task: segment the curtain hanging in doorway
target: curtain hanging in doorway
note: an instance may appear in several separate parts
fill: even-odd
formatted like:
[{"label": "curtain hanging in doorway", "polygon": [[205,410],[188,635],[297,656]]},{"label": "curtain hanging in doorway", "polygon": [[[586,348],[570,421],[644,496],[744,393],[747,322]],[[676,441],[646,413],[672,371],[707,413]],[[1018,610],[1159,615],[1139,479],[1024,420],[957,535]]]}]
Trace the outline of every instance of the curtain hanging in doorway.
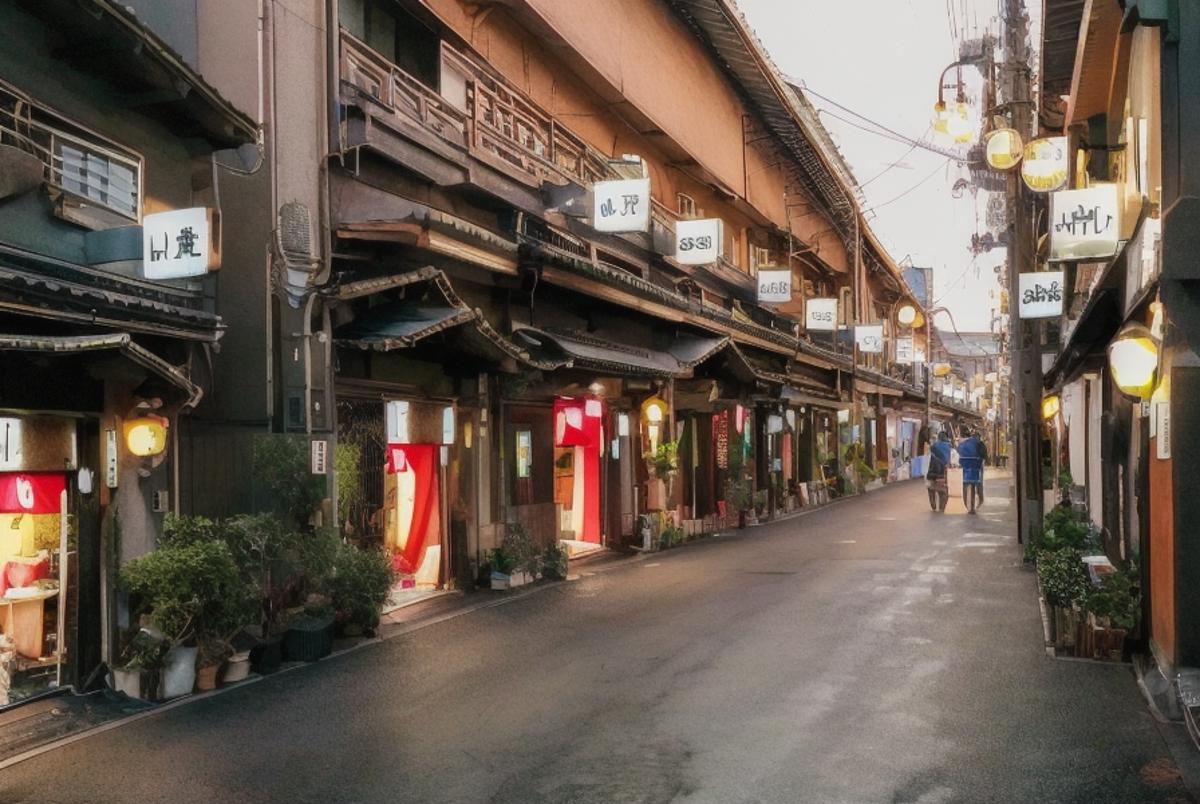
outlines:
[{"label": "curtain hanging in doorway", "polygon": [[[413,482],[413,497],[411,511],[407,517],[402,505],[397,514],[402,519],[408,518],[407,539],[397,545],[397,569],[404,573],[414,573],[418,570],[431,526],[436,526],[439,503],[437,481],[439,446],[431,444],[391,444],[388,449],[388,460],[387,471],[392,474],[411,474]],[[405,522],[397,522],[397,533],[404,533]]]}]

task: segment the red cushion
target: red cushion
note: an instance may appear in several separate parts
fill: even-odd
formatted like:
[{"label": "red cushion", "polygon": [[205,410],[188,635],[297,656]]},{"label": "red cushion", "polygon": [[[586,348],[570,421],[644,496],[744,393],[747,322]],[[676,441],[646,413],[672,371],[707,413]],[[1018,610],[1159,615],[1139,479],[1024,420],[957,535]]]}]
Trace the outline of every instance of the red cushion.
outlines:
[{"label": "red cushion", "polygon": [[35,562],[26,563],[26,562],[11,561],[6,565],[5,574],[9,585],[16,588],[32,586],[38,579],[49,578],[50,562],[48,557]]}]

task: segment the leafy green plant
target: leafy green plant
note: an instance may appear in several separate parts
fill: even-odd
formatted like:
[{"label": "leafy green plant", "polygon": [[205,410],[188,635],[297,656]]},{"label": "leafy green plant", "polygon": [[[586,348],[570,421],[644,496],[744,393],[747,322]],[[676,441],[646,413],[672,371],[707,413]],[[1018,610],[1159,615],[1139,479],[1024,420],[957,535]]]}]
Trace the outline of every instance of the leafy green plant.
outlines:
[{"label": "leafy green plant", "polygon": [[395,572],[390,556],[382,550],[361,549],[348,545],[340,545],[326,587],[331,604],[338,617],[345,623],[357,625],[367,629],[373,629],[378,625],[383,605],[395,581]]},{"label": "leafy green plant", "polygon": [[256,481],[268,498],[259,503],[259,508],[273,510],[288,519],[294,527],[305,528],[327,494],[325,476],[312,474],[310,470],[310,442],[304,437],[276,434],[266,434],[255,437],[253,445],[253,473]]},{"label": "leafy green plant", "polygon": [[752,502],[752,487],[749,481],[743,478],[727,480],[725,499],[733,511],[739,512],[748,510]]},{"label": "leafy green plant", "polygon": [[333,460],[333,467],[337,490],[338,515],[345,519],[353,508],[361,502],[363,495],[360,466],[362,453],[361,447],[354,443],[339,441],[334,449]]},{"label": "leafy green plant", "polygon": [[128,642],[121,654],[119,668],[125,670],[158,671],[164,667],[166,655],[171,646],[170,641],[161,638],[150,633],[144,629],[139,629]]},{"label": "leafy green plant", "polygon": [[205,650],[228,640],[254,617],[254,596],[225,542],[213,540],[184,545],[167,545],[128,563],[121,569],[120,583],[138,602],[139,613],[148,613],[155,625],[175,644],[194,638]]},{"label": "leafy green plant", "polygon": [[1125,569],[1121,569],[1102,578],[1098,587],[1089,588],[1083,607],[1098,618],[1106,618],[1116,627],[1131,631],[1137,626],[1141,611],[1141,598],[1139,588],[1139,582],[1136,566]]},{"label": "leafy green plant", "polygon": [[678,442],[668,442],[659,443],[653,454],[647,456],[647,460],[651,464],[658,479],[665,480],[678,468]]},{"label": "leafy green plant", "polygon": [[1036,555],[1037,551],[1054,551],[1065,548],[1083,550],[1098,546],[1095,542],[1091,525],[1083,514],[1074,510],[1070,505],[1057,505],[1045,515],[1041,531],[1035,535],[1029,544],[1028,552],[1032,555]]},{"label": "leafy green plant", "polygon": [[661,530],[659,540],[661,549],[675,547],[683,543],[684,539],[684,533],[683,528],[668,524]]},{"label": "leafy green plant", "polygon": [[1088,596],[1090,583],[1086,568],[1081,560],[1081,554],[1078,550],[1067,547],[1056,550],[1045,550],[1038,553],[1037,560],[1037,572],[1047,604],[1061,608],[1070,608],[1075,605],[1082,605]]},{"label": "leafy green plant", "polygon": [[280,630],[278,616],[288,596],[288,584],[280,581],[288,575],[281,565],[285,560],[295,558],[295,548],[300,538],[296,532],[286,527],[273,513],[259,513],[233,517],[221,523],[221,534],[243,575],[252,582],[258,594],[262,610],[262,627],[264,636]]},{"label": "leafy green plant", "polygon": [[563,580],[567,577],[568,569],[568,554],[566,548],[557,544],[550,544],[544,549],[541,555],[541,577],[552,580]]},{"label": "leafy green plant", "polygon": [[181,515],[174,513],[168,513],[164,518],[162,535],[159,540],[159,546],[183,546],[220,539],[219,527],[214,521],[203,516]]}]

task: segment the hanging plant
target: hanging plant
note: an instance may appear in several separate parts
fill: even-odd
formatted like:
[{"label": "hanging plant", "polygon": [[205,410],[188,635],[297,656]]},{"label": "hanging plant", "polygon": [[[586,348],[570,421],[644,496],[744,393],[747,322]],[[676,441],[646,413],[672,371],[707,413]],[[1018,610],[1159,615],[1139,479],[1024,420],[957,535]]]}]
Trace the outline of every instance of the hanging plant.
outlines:
[{"label": "hanging plant", "polygon": [[664,442],[659,444],[653,454],[647,456],[647,460],[651,464],[658,479],[665,480],[678,468],[677,454],[678,446],[677,442]]}]

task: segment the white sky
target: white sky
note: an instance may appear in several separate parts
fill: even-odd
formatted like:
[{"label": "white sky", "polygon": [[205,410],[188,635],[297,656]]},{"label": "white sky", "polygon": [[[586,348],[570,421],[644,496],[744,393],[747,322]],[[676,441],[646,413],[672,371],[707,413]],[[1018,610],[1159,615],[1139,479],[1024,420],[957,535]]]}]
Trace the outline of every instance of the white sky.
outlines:
[{"label": "white sky", "polygon": [[[929,127],[940,71],[958,58],[958,40],[976,38],[989,28],[997,33],[1000,0],[842,0],[820,3],[803,0],[736,0],[745,16],[783,74],[842,106],[913,139],[924,139],[944,148],[956,149],[949,142],[937,142]],[[972,233],[985,233],[984,212],[988,193],[967,191],[957,200],[950,193],[957,178],[970,178],[966,167],[947,162],[945,157],[861,130],[831,115],[871,128],[869,124],[814,95],[808,94],[863,187],[867,209],[881,205],[869,218],[872,229],[899,262],[909,255],[915,265],[934,266],[934,301],[950,308],[960,331],[989,331],[992,307],[999,303],[988,294],[999,287],[994,267],[1005,259],[1001,247],[972,258],[969,248]],[[964,68],[969,94],[977,95],[981,80],[975,68]],[[937,325],[949,329],[950,321],[940,314]]]}]

